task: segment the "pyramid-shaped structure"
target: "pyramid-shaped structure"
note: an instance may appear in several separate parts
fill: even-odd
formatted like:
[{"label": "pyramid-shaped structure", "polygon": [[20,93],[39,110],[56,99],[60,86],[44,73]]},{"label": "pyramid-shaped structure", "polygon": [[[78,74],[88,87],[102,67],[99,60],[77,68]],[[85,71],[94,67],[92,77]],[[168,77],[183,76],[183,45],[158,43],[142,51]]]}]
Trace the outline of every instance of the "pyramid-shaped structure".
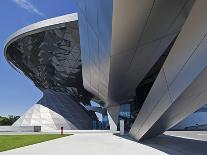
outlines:
[{"label": "pyramid-shaped structure", "polygon": [[15,126],[41,126],[41,130],[44,131],[55,130],[59,130],[62,126],[66,130],[87,129],[91,129],[92,127],[92,120],[91,118],[85,109],[78,103],[77,103],[71,99],[71,97],[64,93],[52,91],[53,90],[45,90],[44,93],[43,97],[24,114],[12,125]]}]

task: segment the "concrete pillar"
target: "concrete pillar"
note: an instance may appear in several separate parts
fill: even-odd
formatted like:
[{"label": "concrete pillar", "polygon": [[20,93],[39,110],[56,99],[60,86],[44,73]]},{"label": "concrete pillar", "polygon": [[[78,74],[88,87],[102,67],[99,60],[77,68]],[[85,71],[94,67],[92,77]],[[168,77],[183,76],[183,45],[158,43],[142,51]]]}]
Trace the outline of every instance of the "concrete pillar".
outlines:
[{"label": "concrete pillar", "polygon": [[111,107],[108,107],[107,110],[108,117],[110,128],[110,130],[115,131],[117,131],[118,119],[119,114],[120,110],[120,106],[115,106]]}]

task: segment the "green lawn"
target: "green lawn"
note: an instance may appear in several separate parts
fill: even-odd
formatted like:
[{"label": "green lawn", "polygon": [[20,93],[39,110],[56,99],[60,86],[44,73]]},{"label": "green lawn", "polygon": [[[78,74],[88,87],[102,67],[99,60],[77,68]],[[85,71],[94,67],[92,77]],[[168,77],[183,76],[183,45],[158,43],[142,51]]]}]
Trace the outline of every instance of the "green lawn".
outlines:
[{"label": "green lawn", "polygon": [[25,146],[42,142],[54,139],[63,137],[69,135],[52,134],[41,134],[37,135],[0,135],[0,152],[8,150]]}]

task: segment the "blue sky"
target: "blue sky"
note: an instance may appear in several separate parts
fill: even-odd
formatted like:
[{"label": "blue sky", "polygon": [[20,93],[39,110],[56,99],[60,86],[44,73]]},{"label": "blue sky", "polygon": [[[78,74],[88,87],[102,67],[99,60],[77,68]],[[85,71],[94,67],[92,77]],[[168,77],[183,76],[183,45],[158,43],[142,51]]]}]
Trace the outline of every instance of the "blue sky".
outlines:
[{"label": "blue sky", "polygon": [[25,26],[45,19],[67,14],[70,13],[76,12],[76,6],[75,4],[76,0],[1,0],[0,11],[0,72],[0,115],[6,116],[10,114],[15,115],[20,115],[26,111],[30,107],[40,99],[42,95],[41,91],[36,88],[32,82],[23,75],[16,72],[13,68],[9,66],[4,57],[3,50],[5,42],[9,35],[10,35],[17,30]]}]

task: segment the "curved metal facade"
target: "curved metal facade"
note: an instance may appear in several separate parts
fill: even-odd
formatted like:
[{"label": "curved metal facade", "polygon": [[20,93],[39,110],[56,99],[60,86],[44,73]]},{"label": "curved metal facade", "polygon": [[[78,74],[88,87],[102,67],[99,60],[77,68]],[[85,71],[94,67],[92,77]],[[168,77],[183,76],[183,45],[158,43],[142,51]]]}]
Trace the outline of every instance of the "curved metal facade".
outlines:
[{"label": "curved metal facade", "polygon": [[[92,96],[84,89],[82,82],[82,73],[81,58],[77,17],[76,15],[69,15],[62,18],[62,23],[58,20],[61,23],[55,23],[60,17],[52,19],[47,20],[40,23],[44,26],[40,28],[36,25],[32,25],[25,30],[21,30],[21,34],[18,32],[12,36],[14,36],[7,44],[5,50],[5,55],[8,61],[10,62],[23,72],[27,77],[29,77],[40,90],[50,89],[56,91],[60,91],[65,92],[71,95],[75,100],[86,103],[89,102]],[[55,25],[46,26],[47,23],[51,24],[53,20]]]}]

